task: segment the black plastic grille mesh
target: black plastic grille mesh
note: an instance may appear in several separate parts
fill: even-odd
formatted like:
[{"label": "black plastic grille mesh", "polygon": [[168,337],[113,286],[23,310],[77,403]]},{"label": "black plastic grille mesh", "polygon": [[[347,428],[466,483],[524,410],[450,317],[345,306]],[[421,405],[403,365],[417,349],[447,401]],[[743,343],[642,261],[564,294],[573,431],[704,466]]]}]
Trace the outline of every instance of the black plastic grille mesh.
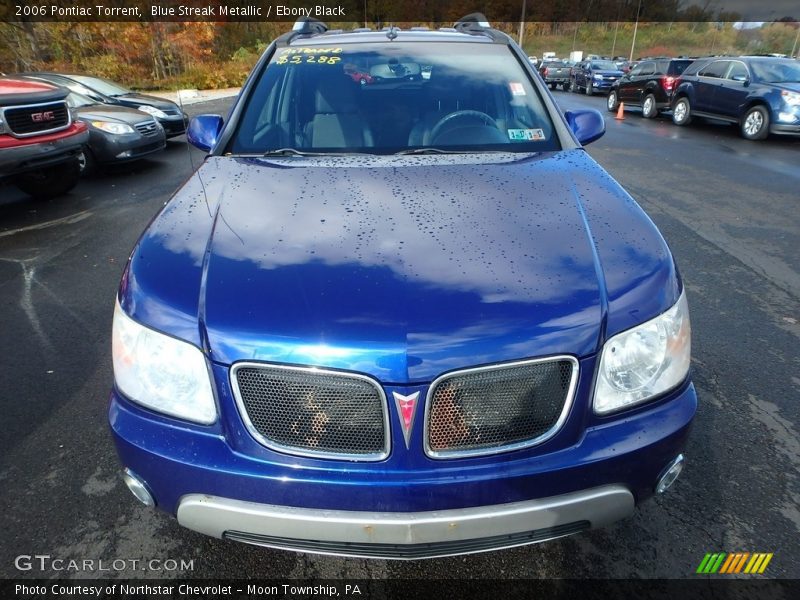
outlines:
[{"label": "black plastic grille mesh", "polygon": [[50,130],[65,126],[69,120],[67,106],[63,101],[39,106],[23,106],[6,109],[4,114],[9,128],[13,134],[21,135]]},{"label": "black plastic grille mesh", "polygon": [[573,363],[568,360],[554,360],[453,375],[438,382],[432,391],[428,416],[428,443],[431,450],[437,453],[458,452],[485,449],[490,450],[535,439],[549,430],[556,424],[566,401],[572,375]]},{"label": "black plastic grille mesh", "polygon": [[266,367],[242,367],[235,372],[243,405],[254,428],[270,443],[303,452],[365,456],[385,454],[386,447],[383,398],[376,386],[367,381],[343,375]]}]

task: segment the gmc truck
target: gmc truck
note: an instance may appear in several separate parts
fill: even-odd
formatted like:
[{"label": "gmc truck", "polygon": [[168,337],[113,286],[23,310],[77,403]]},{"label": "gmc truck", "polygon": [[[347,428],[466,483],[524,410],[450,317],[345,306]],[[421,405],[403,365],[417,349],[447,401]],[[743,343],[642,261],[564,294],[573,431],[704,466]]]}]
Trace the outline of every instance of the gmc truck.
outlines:
[{"label": "gmc truck", "polygon": [[76,185],[80,174],[77,157],[88,140],[88,129],[86,124],[73,120],[65,100],[69,91],[46,83],[0,76],[0,183],[12,183],[27,194],[38,199],[52,198],[66,193]]}]

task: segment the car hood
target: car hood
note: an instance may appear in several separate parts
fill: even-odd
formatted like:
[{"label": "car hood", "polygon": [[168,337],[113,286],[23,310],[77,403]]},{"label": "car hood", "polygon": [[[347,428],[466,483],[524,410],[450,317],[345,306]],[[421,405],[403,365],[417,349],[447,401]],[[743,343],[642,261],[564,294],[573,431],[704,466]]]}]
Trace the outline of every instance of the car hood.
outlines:
[{"label": "car hood", "polygon": [[658,231],[631,198],[582,150],[538,155],[497,155],[488,164],[486,155],[401,157],[252,159],[217,157],[208,159],[142,236],[123,279],[121,303],[136,320],[205,347],[212,360],[226,365],[242,359],[320,365],[368,373],[390,383],[428,382],[443,371],[465,366],[554,354],[591,355],[607,335],[659,314],[678,299],[678,285],[672,259]]},{"label": "car hood", "polygon": [[154,96],[132,92],[127,94],[119,96],[115,96],[114,100],[126,106],[132,106],[149,105],[161,110],[170,109],[179,109],[177,103]]},{"label": "car hood", "polygon": [[78,118],[86,120],[104,120],[124,123],[132,125],[152,120],[150,115],[134,109],[122,106],[108,105],[97,104],[97,105],[86,106],[72,109]]},{"label": "car hood", "polygon": [[766,85],[774,87],[780,90],[783,90],[795,92],[800,92],[800,82],[782,82],[780,83],[771,83]]}]

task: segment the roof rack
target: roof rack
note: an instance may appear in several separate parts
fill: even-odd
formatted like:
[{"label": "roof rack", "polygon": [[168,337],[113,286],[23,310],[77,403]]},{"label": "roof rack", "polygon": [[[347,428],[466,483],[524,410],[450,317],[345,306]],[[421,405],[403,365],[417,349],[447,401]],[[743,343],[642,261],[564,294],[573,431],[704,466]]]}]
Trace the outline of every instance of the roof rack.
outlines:
[{"label": "roof rack", "polygon": [[276,40],[276,44],[280,46],[288,45],[296,38],[302,36],[310,36],[322,34],[328,31],[328,26],[323,22],[312,17],[300,17],[294,24],[291,31],[279,36]]},{"label": "roof rack", "polygon": [[482,35],[490,38],[496,42],[501,42],[505,43],[507,40],[507,36],[499,31],[492,29],[491,25],[485,15],[479,12],[475,12],[467,15],[459,19],[453,26],[457,32],[473,35]]}]

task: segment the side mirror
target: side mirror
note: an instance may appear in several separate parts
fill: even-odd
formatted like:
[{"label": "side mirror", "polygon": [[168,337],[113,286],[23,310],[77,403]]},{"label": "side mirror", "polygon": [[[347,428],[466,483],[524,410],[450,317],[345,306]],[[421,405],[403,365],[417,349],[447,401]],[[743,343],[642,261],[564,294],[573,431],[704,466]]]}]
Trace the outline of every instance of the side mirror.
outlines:
[{"label": "side mirror", "polygon": [[582,145],[586,145],[602,137],[605,132],[604,118],[600,112],[594,109],[584,109],[564,112],[565,117],[570,128],[578,140]]},{"label": "side mirror", "polygon": [[216,145],[217,139],[223,125],[223,120],[221,116],[210,114],[205,114],[194,117],[190,120],[187,132],[187,138],[189,143],[201,150],[208,152]]}]

